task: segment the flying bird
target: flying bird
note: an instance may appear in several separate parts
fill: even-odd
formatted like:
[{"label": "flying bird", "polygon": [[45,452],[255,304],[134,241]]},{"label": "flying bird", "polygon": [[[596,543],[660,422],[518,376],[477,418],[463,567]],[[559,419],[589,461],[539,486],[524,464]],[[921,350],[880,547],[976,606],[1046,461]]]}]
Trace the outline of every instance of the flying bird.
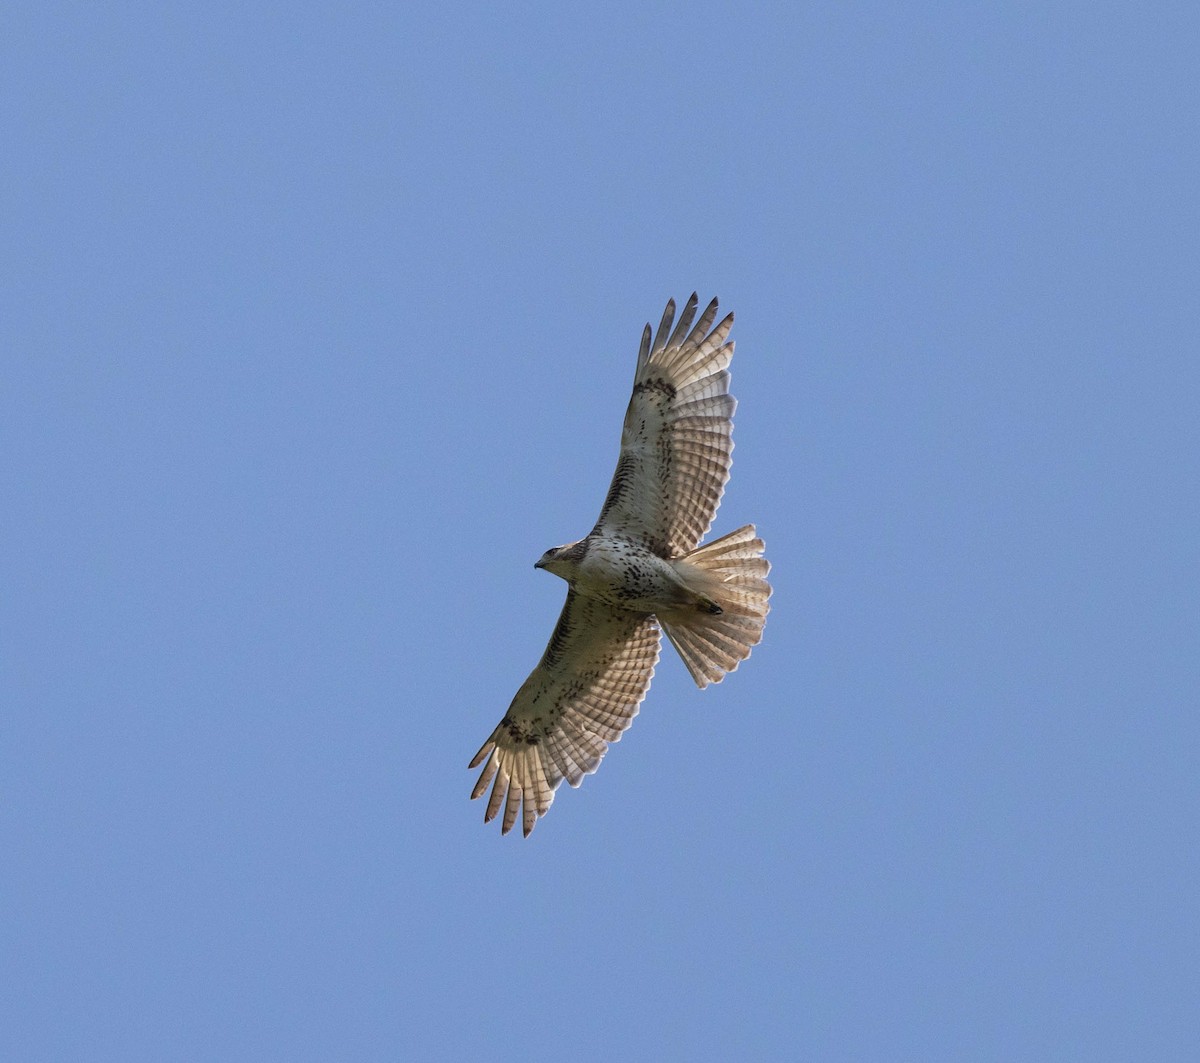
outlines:
[{"label": "flying bird", "polygon": [[484,766],[470,797],[478,799],[492,782],[485,823],[503,810],[501,833],[510,832],[520,811],[525,837],[548,810],[563,779],[575,787],[599,765],[609,746],[629,727],[651,683],[664,631],[699,687],[722,681],[761,640],[771,592],[764,544],[750,524],[699,547],[713,520],[730,473],[735,399],[729,394],[732,312],[713,328],[719,303],[714,298],[693,326],[698,304],[694,293],[675,324],[675,300],[669,301],[653,339],[649,323],[643,332],[616,470],[596,525],[584,539],[547,550],[534,565],[568,581],[566,602],[543,657],[517,693],[505,715],[468,767]]}]

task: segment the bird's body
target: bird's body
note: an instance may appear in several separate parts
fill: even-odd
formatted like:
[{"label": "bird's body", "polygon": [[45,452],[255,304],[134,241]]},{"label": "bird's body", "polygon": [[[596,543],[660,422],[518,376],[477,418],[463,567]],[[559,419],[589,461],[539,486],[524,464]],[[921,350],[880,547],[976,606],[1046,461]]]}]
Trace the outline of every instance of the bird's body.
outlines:
[{"label": "bird's body", "polygon": [[554,559],[537,565],[561,576],[577,592],[621,609],[656,614],[665,609],[680,607],[696,601],[696,594],[688,589],[672,563],[636,541],[594,532],[583,540],[565,549]]},{"label": "bird's body", "polygon": [[495,778],[484,819],[491,820],[503,805],[502,831],[508,832],[520,811],[526,836],[548,808],[563,778],[577,786],[631,722],[648,688],[659,654],[660,631],[665,632],[700,687],[722,680],[760,642],[771,592],[763,543],[750,524],[700,548],[699,543],[712,521],[729,475],[734,398],[728,393],[732,314],[712,329],[718,303],[714,299],[694,326],[697,301],[694,293],[673,330],[675,303],[669,302],[652,345],[649,325],[644,333],[616,471],[597,524],[585,539],[546,551],[536,565],[564,578],[570,588],[561,616],[541,661],[517,693],[504,718],[470,764],[484,767],[471,797],[479,797]]}]

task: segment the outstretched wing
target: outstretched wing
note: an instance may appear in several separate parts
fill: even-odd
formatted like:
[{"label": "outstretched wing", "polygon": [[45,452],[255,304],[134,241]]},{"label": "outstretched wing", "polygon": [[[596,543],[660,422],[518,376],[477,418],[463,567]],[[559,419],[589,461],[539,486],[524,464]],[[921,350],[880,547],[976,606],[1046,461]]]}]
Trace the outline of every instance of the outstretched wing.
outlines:
[{"label": "outstretched wing", "polygon": [[528,837],[538,818],[550,808],[555,790],[564,778],[574,787],[598,767],[610,743],[618,740],[637,713],[651,681],[660,649],[660,632],[654,618],[620,610],[570,591],[557,625],[541,661],[521,687],[499,725],[468,766],[485,765],[471,795],[479,798],[495,776],[484,820],[491,821],[503,806],[502,833],[510,831],[523,804],[523,833]]},{"label": "outstretched wing", "polygon": [[643,333],[632,395],[625,418],[619,459],[610,489],[594,532],[639,540],[662,556],[677,557],[695,548],[710,527],[729,476],[732,448],[732,417],[736,403],[728,391],[730,377],[727,371],[735,345],[726,341],[734,319],[730,313],[713,329],[718,303],[714,298],[691,330],[698,297],[693,293],[672,332],[675,302],[669,301],[652,344],[649,324]]}]

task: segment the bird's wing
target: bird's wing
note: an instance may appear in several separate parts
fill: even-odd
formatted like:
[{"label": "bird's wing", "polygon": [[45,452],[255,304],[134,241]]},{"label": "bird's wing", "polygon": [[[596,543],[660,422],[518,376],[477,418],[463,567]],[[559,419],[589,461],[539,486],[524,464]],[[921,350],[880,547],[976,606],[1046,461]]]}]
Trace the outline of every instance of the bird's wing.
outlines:
[{"label": "bird's wing", "polygon": [[556,788],[564,778],[574,787],[597,768],[611,742],[616,742],[631,723],[650,684],[660,647],[660,632],[654,618],[618,609],[571,591],[543,657],[518,692],[501,722],[468,766],[485,765],[471,795],[477,799],[495,777],[484,820],[491,821],[503,807],[502,833],[509,832],[523,803],[523,831],[526,837],[550,806]]},{"label": "bird's wing", "polygon": [[729,476],[732,448],[732,416],[737,404],[728,391],[730,378],[728,370],[735,344],[726,341],[734,319],[731,313],[713,327],[718,305],[714,298],[692,328],[698,301],[693,293],[672,331],[676,303],[669,301],[652,343],[649,324],[643,333],[632,395],[623,426],[620,456],[595,532],[635,539],[661,555],[675,558],[695,548],[711,525]]}]

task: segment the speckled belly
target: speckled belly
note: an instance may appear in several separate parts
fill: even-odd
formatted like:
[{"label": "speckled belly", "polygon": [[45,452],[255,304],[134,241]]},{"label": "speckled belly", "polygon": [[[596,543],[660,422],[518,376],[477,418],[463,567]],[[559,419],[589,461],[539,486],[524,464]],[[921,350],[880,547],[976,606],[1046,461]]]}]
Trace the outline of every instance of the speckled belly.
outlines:
[{"label": "speckled belly", "polygon": [[640,545],[623,540],[606,538],[589,540],[587,553],[580,565],[575,582],[578,591],[627,609],[642,612],[655,612],[694,600],[694,596],[683,586],[670,563]]}]

